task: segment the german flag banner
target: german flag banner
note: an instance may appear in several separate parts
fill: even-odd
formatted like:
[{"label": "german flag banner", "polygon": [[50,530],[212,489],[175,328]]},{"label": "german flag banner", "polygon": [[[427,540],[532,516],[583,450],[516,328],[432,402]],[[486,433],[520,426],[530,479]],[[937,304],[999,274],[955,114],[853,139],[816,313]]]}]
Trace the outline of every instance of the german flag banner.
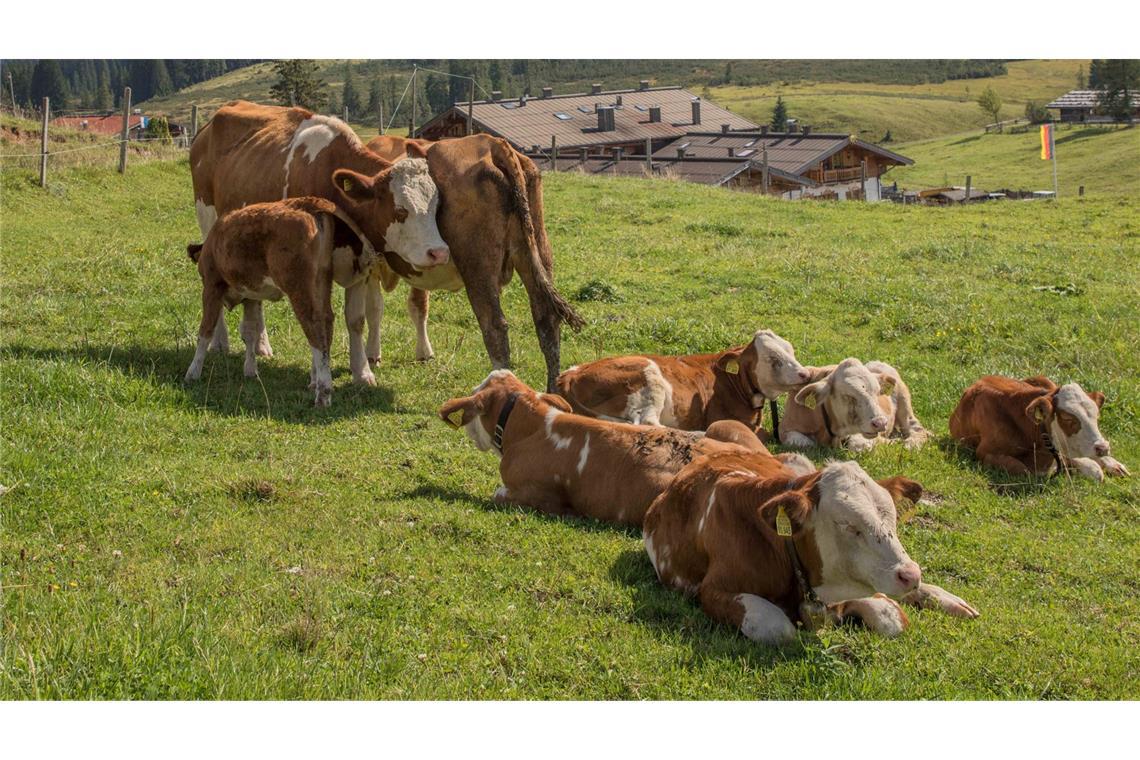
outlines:
[{"label": "german flag banner", "polygon": [[1041,160],[1049,160],[1054,158],[1054,145],[1053,124],[1045,124],[1041,126]]}]

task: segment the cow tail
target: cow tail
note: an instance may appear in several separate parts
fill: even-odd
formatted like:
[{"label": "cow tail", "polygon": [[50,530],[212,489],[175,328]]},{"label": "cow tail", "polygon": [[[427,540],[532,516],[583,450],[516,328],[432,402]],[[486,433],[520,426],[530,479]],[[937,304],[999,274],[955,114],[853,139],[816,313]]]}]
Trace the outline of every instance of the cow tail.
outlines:
[{"label": "cow tail", "polygon": [[531,207],[528,197],[526,175],[514,151],[506,141],[500,139],[493,141],[492,158],[494,164],[504,175],[510,188],[511,198],[521,226],[527,250],[526,255],[513,256],[516,268],[528,270],[539,291],[539,295],[562,321],[578,332],[586,322],[556,290],[541,259]]},{"label": "cow tail", "polygon": [[205,245],[199,243],[192,243],[187,246],[187,254],[191,261],[198,264],[200,254],[204,246]]}]

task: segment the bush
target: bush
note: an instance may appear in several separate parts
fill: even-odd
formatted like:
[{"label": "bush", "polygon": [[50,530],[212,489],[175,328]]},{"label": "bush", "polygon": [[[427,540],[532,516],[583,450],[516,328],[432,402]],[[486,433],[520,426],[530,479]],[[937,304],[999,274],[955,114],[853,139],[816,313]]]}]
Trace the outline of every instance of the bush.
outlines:
[{"label": "bush", "polygon": [[1047,108],[1043,105],[1031,100],[1025,104],[1025,117],[1030,123],[1035,124],[1043,123],[1049,121],[1050,116]]},{"label": "bush", "polygon": [[147,138],[156,139],[165,144],[170,144],[172,141],[168,119],[163,116],[149,118],[145,132]]}]

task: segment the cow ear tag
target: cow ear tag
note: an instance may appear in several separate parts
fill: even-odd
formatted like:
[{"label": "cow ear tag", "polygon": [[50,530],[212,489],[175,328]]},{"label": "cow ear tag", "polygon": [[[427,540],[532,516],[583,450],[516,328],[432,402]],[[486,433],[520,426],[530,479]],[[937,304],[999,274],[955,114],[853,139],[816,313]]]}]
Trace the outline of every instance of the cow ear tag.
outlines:
[{"label": "cow ear tag", "polygon": [[448,419],[451,423],[457,427],[461,426],[463,415],[463,409],[457,409],[448,415]]},{"label": "cow ear tag", "polygon": [[1041,423],[1044,421],[1045,415],[1043,411],[1040,407],[1036,407],[1034,411],[1034,417],[1036,422]]},{"label": "cow ear tag", "polygon": [[778,509],[776,517],[776,527],[778,535],[784,537],[791,537],[793,532],[791,522],[782,504]]},{"label": "cow ear tag", "polygon": [[813,392],[808,395],[805,399],[803,405],[810,409],[815,409],[817,402],[815,393]]},{"label": "cow ear tag", "polygon": [[727,373],[732,374],[738,374],[740,370],[740,366],[738,360],[732,359],[725,363],[724,369]]}]

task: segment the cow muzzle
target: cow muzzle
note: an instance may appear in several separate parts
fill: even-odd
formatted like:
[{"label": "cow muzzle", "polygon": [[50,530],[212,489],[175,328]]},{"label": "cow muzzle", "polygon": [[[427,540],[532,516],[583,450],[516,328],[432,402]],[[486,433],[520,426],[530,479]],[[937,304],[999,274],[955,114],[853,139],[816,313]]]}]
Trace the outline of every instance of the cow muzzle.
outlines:
[{"label": "cow muzzle", "polygon": [[906,593],[915,589],[920,585],[922,576],[920,567],[914,561],[909,561],[899,566],[895,574],[895,579],[900,587],[900,593]]},{"label": "cow muzzle", "polygon": [[448,247],[445,246],[441,247],[429,248],[426,253],[426,256],[429,266],[438,266],[448,263],[450,256],[450,252]]}]

